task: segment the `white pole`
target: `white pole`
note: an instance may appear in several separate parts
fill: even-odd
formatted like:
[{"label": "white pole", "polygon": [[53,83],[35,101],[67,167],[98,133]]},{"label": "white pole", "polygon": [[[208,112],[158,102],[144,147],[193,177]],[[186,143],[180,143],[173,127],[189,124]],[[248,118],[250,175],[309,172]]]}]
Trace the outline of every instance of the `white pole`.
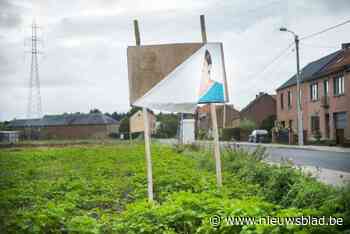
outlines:
[{"label": "white pole", "polygon": [[153,201],[153,187],[152,168],[152,164],[150,146],[150,134],[148,116],[148,112],[146,108],[143,108],[144,129],[145,146],[145,150],[147,169],[147,175],[148,193],[148,197],[149,201]]}]

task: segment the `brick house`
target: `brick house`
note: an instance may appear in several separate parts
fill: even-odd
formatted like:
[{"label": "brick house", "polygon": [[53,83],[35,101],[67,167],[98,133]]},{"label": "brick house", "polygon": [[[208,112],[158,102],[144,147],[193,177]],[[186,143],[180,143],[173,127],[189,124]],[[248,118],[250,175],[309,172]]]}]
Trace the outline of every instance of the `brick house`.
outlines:
[{"label": "brick house", "polygon": [[[232,105],[226,105],[226,110],[224,110],[224,105],[217,105],[216,107],[218,123],[218,127],[223,129],[223,120],[224,122],[223,114],[225,111],[226,115],[225,124],[225,128],[238,128],[242,119],[249,119],[255,123],[259,128],[264,120],[271,116],[276,116],[276,95],[272,95],[262,92],[260,92],[249,104],[240,111],[236,110]],[[211,124],[209,104],[204,106],[197,108],[197,127],[203,129],[207,129],[211,128]]]},{"label": "brick house", "polygon": [[106,138],[113,133],[118,133],[119,129],[119,122],[101,113],[91,113],[89,114],[74,114],[52,115],[46,115],[40,119],[16,119],[10,122],[8,126],[10,129],[19,130],[20,132],[20,137],[26,139],[75,139],[98,138]]},{"label": "brick house", "polygon": [[[230,128],[234,127],[234,121],[239,118],[239,111],[234,108],[233,105],[225,104],[225,106],[223,105],[216,105],[217,120],[218,124],[218,128]],[[208,130],[212,128],[210,109],[209,105],[208,104],[197,108],[196,115],[196,127],[199,129]],[[225,114],[225,120],[224,117],[224,112]]]},{"label": "brick house", "polygon": [[[337,144],[342,144],[346,141],[350,141],[350,43],[342,44],[342,49],[319,59],[306,65],[301,71],[301,105],[303,116],[303,121],[304,135],[306,135],[306,140],[315,140],[316,138],[335,140]],[[297,93],[296,80],[295,74],[281,86],[277,90],[277,118],[281,125],[292,129],[295,134],[297,133],[297,102],[296,97]]]},{"label": "brick house", "polygon": [[263,121],[270,117],[274,119],[275,117],[276,119],[276,95],[272,95],[262,92],[260,92],[260,93],[256,95],[255,99],[253,100],[245,107],[240,111],[240,120],[247,119],[253,121],[256,125],[259,129]]}]

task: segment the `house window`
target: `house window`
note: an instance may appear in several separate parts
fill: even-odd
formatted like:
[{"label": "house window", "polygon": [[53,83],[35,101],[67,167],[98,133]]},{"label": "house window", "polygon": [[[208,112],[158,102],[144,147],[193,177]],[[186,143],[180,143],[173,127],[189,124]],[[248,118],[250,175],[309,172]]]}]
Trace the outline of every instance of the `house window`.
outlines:
[{"label": "house window", "polygon": [[347,127],[347,113],[345,112],[336,112],[338,113],[334,113],[333,115],[335,127],[337,129],[346,129]]},{"label": "house window", "polygon": [[292,95],[291,91],[288,91],[288,107],[291,107],[292,103]]},{"label": "house window", "polygon": [[318,84],[316,83],[314,83],[310,85],[310,97],[312,101],[317,101],[318,99]]},{"label": "house window", "polygon": [[289,128],[292,129],[292,120],[289,120]]},{"label": "house window", "polygon": [[341,76],[335,77],[334,80],[334,95],[340,95],[344,94],[344,77],[343,75]]},{"label": "house window", "polygon": [[314,132],[318,132],[320,129],[320,125],[319,116],[311,116],[311,131]]},{"label": "house window", "polygon": [[324,96],[328,96],[329,92],[329,81],[328,80],[324,80],[323,84],[324,90]]},{"label": "house window", "polygon": [[281,93],[280,96],[280,101],[281,109],[285,108],[284,107],[283,93]]}]

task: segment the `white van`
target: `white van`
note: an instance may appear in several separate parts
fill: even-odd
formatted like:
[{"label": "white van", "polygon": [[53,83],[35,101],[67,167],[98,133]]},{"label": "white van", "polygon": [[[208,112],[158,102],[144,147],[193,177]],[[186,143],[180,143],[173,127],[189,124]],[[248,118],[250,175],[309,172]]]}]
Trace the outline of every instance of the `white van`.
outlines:
[{"label": "white van", "polygon": [[249,136],[248,142],[249,140],[249,142],[260,143],[267,142],[268,138],[268,132],[269,131],[261,129],[263,130],[256,130],[252,131],[252,132]]}]

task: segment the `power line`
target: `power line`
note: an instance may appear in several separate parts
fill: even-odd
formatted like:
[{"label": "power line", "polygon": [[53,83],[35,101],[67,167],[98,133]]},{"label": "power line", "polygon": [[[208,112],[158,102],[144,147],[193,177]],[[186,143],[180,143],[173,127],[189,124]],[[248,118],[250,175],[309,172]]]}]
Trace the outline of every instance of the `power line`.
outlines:
[{"label": "power line", "polygon": [[[276,73],[282,70],[283,67],[281,66],[283,65],[288,61],[287,58],[291,55],[292,55],[293,50],[290,50],[290,51],[286,53],[284,57],[286,59],[282,60],[284,61],[278,62],[278,66],[279,65],[276,70],[274,69],[271,70],[263,75],[262,77],[266,77],[269,73],[270,75],[272,70],[275,74]],[[266,81],[270,80],[270,78],[265,78],[268,80]],[[270,77],[272,77],[271,75]]]},{"label": "power line", "polygon": [[301,40],[305,40],[316,36],[326,32],[332,30],[336,28],[344,25],[348,23],[350,23],[350,19],[348,20],[347,20],[343,22],[333,26],[329,27],[325,29],[311,34],[303,37],[299,39]]},{"label": "power line", "polygon": [[293,45],[295,43],[292,43],[290,44],[285,48],[278,53],[274,58],[267,63],[266,64],[261,71],[257,72],[253,77],[258,76],[262,74],[272,65],[283,56],[286,54]]},{"label": "power line", "polygon": [[[267,63],[266,64],[263,68],[263,69],[251,76],[249,78],[256,77],[252,79],[248,79],[249,81],[247,85],[247,87],[251,88],[251,87],[250,83],[257,80],[258,79],[260,79],[262,74],[268,70],[268,68],[269,68],[274,64],[281,58],[284,56],[288,55],[289,56],[291,51],[288,50],[295,44],[293,43],[292,43],[287,46],[287,47],[282,50]],[[244,90],[246,90],[245,88]]]},{"label": "power line", "polygon": [[328,45],[324,45],[314,44],[302,43],[304,42],[300,43],[301,45],[313,48],[323,48],[327,49],[328,48],[332,49],[336,49],[339,47]]},{"label": "power line", "polygon": [[[281,53],[279,53],[264,66],[262,70],[256,73],[255,75],[251,76],[252,77],[259,77],[265,72],[277,61],[282,57],[287,54],[289,55],[290,54],[289,48],[290,49],[294,44],[295,43],[291,43],[284,49],[279,52]],[[333,26],[312,34],[306,36],[299,39],[301,40],[310,39],[308,38],[314,37],[318,35],[334,29],[343,25],[350,23],[350,20],[348,20]],[[304,45],[312,47],[316,47],[318,45],[313,45],[305,43],[302,44]],[[334,48],[336,47],[326,46],[319,46],[317,47],[328,48]],[[250,81],[254,81],[256,79],[254,79]],[[289,53],[287,53],[288,51],[289,51]]]}]

